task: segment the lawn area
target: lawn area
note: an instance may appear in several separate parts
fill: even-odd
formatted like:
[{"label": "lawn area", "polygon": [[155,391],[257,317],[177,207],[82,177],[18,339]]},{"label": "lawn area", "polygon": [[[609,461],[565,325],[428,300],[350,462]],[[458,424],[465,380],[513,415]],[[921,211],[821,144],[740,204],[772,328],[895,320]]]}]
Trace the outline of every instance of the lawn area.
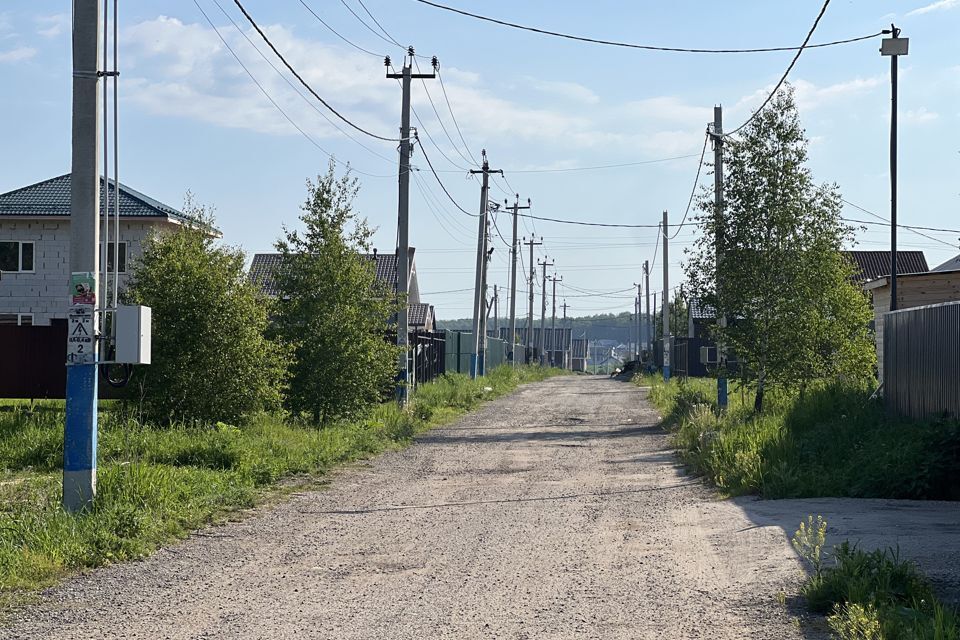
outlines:
[{"label": "lawn area", "polygon": [[672,380],[666,384],[657,376],[638,377],[635,383],[651,387],[651,400],[664,415],[673,434],[673,443],[686,463],[730,495],[757,494],[770,498],[831,496],[960,500],[960,420],[911,421],[888,416],[879,402],[870,399],[870,390],[863,387],[811,384],[803,395],[781,391],[768,393],[763,414],[753,414],[751,394],[731,386],[728,412],[719,415],[715,404],[716,382],[712,379]]},{"label": "lawn area", "polygon": [[284,486],[304,485],[335,466],[408,444],[417,433],[450,421],[488,400],[510,392],[523,383],[545,379],[562,371],[529,367],[499,367],[477,381],[455,373],[418,388],[407,411],[388,403],[375,408],[363,422],[330,424],[321,428],[277,415],[254,415],[241,424],[187,425],[163,429],[139,424],[122,403],[114,403],[100,412],[98,495],[93,507],[77,515],[66,514],[60,507],[64,415],[62,409],[48,402],[39,410],[32,410],[29,403],[8,403],[0,413],[0,608],[73,572],[143,556],[201,526],[257,504],[281,491],[280,480],[300,475]]}]

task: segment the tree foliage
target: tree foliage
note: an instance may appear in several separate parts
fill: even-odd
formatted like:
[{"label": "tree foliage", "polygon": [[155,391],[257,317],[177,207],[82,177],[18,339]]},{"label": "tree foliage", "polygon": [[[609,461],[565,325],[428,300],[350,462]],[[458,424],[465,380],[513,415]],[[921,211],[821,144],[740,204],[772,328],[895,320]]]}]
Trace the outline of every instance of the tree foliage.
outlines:
[{"label": "tree foliage", "polygon": [[842,245],[852,239],[852,229],[840,219],[841,197],[836,184],[815,185],[807,166],[807,143],[794,102],[792,89],[788,84],[736,138],[725,140],[725,175],[722,210],[717,212],[711,196],[705,194],[699,204],[702,233],[685,268],[693,294],[728,317],[727,328],[716,327],[717,338],[737,355],[743,380],[757,384],[756,408],[761,410],[765,385],[801,386],[813,378],[864,377],[871,375],[875,354],[867,329],[872,314],[866,296],[852,281],[852,264],[841,252]]},{"label": "tree foliage", "polygon": [[310,413],[320,424],[327,420],[357,416],[382,399],[394,382],[398,351],[385,339],[390,317],[397,309],[394,291],[377,280],[374,261],[364,255],[369,251],[372,231],[365,220],[353,212],[353,201],[358,190],[357,181],[345,175],[337,179],[332,161],[327,173],[307,183],[308,196],[301,213],[302,230],[285,229],[284,236],[275,243],[280,259],[273,278],[278,295],[276,328],[282,340],[291,347],[294,357],[288,404],[293,411]]},{"label": "tree foliage", "polygon": [[243,251],[217,244],[209,231],[213,228],[213,216],[206,208],[193,205],[188,193],[186,213],[199,222],[176,230],[157,232],[146,241],[142,256],[134,262],[132,277],[126,296],[133,303],[150,306],[152,310],[152,364],[140,368],[134,384],[142,398],[143,407],[150,418],[159,421],[233,421],[248,413],[280,407],[285,377],[285,357],[280,347],[264,336],[268,321],[268,301],[262,299],[245,274]]}]

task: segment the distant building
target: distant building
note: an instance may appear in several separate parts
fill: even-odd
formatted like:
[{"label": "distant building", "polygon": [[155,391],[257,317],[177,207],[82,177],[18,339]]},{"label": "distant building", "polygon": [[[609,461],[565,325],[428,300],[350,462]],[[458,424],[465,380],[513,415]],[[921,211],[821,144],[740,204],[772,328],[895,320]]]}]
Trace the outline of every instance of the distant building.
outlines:
[{"label": "distant building", "polygon": [[[891,251],[869,251],[852,250],[840,252],[851,259],[855,267],[854,279],[859,285],[890,275],[891,257]],[[898,274],[921,273],[929,271],[926,259],[922,251],[897,251],[897,258],[898,263],[897,268]]]}]

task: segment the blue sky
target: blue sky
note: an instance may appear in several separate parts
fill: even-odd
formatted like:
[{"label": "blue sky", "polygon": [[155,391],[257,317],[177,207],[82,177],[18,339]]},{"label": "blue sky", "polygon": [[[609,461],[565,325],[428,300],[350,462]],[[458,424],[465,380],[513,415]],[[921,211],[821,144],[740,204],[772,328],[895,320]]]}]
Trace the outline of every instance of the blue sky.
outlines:
[{"label": "blue sky", "polygon": [[[422,121],[419,134],[451,195],[471,213],[479,206],[479,181],[466,176],[467,158],[486,148],[492,167],[505,169],[506,181],[497,180],[490,195],[500,201],[516,189],[537,215],[605,222],[656,224],[666,208],[675,222],[682,216],[692,186],[705,128],[714,104],[723,103],[728,129],[744,120],[786,68],[791,52],[718,56],[636,51],[568,42],[482,23],[406,0],[363,0],[370,11],[397,41],[440,58],[445,87],[469,150],[463,149],[437,80],[426,85],[453,142],[446,137],[422,85],[414,85],[414,106]],[[228,52],[192,1],[142,1],[120,4],[121,181],[176,207],[190,189],[198,201],[215,206],[224,241],[252,252],[270,250],[283,225],[296,225],[306,179],[326,170],[327,158],[272,106]],[[901,61],[900,104],[900,223],[958,229],[960,196],[960,56],[955,31],[960,22],[960,0],[834,0],[813,39],[819,42],[873,33],[895,22],[911,40],[910,55]],[[888,215],[889,63],[874,40],[805,52],[791,75],[810,145],[810,166],[817,180],[837,183],[846,199],[881,215]],[[70,109],[70,2],[5,0],[0,5],[0,111],[5,151],[0,158],[0,190],[5,191],[69,171]],[[453,6],[526,24],[602,38],[680,47],[762,47],[800,44],[822,2],[741,0],[721,4],[683,0],[665,3],[448,0]],[[303,0],[338,33],[377,56],[360,52],[325,28],[296,0],[246,0],[245,5],[294,65],[329,102],[365,128],[389,137],[396,135],[400,108],[399,86],[384,77],[383,53],[399,64],[403,51],[378,38],[347,10],[346,4],[370,23],[357,0]],[[362,176],[357,208],[378,230],[375,242],[382,251],[393,251],[396,231],[396,145],[352,135],[362,146],[333,127],[265,62],[211,0],[197,0],[266,91],[319,146],[360,171],[385,177]],[[630,293],[585,298],[583,291],[620,291],[639,281],[642,261],[653,258],[656,229],[611,230],[524,221],[519,234],[546,237],[538,255],[553,258],[572,315],[632,309]],[[445,198],[417,149],[411,195],[411,243],[416,246],[421,288],[442,319],[470,314],[473,278],[476,225]],[[957,233],[931,233],[941,243],[901,230],[901,249],[923,249],[932,267],[959,253]],[[693,229],[683,229],[670,249],[671,284],[681,280],[682,249],[693,241]],[[508,285],[507,249],[497,238],[489,283]],[[859,249],[887,249],[889,230],[875,225],[858,235]],[[547,170],[678,158],[674,160],[605,170],[557,172]],[[230,0],[218,0],[247,36],[266,52]],[[660,289],[661,253],[657,253],[652,289]],[[509,240],[509,221],[502,215],[497,226]],[[870,219],[849,208],[848,217]]]}]

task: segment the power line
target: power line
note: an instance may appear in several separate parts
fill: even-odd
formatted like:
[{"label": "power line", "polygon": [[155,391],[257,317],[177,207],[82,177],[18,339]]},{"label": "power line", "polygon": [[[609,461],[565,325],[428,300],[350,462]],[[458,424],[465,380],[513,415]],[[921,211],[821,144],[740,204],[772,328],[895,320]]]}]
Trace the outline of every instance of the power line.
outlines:
[{"label": "power line", "polygon": [[373,21],[377,26],[390,41],[394,44],[402,49],[404,47],[388,32],[385,29],[372,13],[371,13],[362,0],[358,0],[358,2],[365,12]]},{"label": "power line", "polygon": [[476,19],[512,28],[560,38],[589,43],[626,48],[655,51],[687,53],[712,54],[726,54],[759,53],[802,50],[804,48],[820,48],[851,43],[869,39],[882,35],[885,31],[845,39],[810,45],[775,47],[739,49],[714,49],[671,47],[640,44],[586,37],[527,26],[470,12],[428,0],[415,0],[422,4]]},{"label": "power line", "polygon": [[[519,216],[537,220],[566,224],[595,227],[618,228],[660,228],[660,224],[631,224],[591,222],[578,220],[562,219],[534,215],[527,213],[518,213]],[[685,223],[677,226],[697,226],[697,223]]]},{"label": "power line", "polygon": [[415,140],[419,145],[430,170],[433,175],[447,197],[461,212],[472,217],[478,217],[482,214],[476,213],[471,213],[462,207],[453,197],[449,192],[444,184],[435,170],[423,145],[415,133]]},{"label": "power line", "polygon": [[353,10],[345,0],[340,0],[341,3],[363,26],[377,37],[392,46],[396,46],[402,49],[406,49],[393,39],[386,37],[374,29]]},{"label": "power line", "polygon": [[677,231],[670,237],[670,241],[676,238],[681,231],[687,217],[693,201],[699,181],[706,149],[709,137],[705,134],[703,147],[701,152],[696,175],[687,205],[681,222],[677,227]]},{"label": "power line", "polygon": [[[333,161],[337,162],[336,158],[295,122],[292,118],[276,101],[265,88],[256,78],[219,31],[209,16],[201,6],[197,0],[193,0],[195,5],[216,34],[225,47],[261,92],[268,100],[298,132],[314,146]],[[353,168],[347,163],[348,169],[369,177],[382,178],[395,177],[390,174],[383,175],[370,173]]]},{"label": "power line", "polygon": [[261,28],[247,11],[239,0],[234,0],[234,2],[247,20],[273,52],[305,88],[322,104],[335,115],[351,127],[375,139],[391,142],[400,142],[400,138],[389,138],[375,134],[357,125],[341,114],[320,96],[303,78],[277,49]]},{"label": "power line", "polygon": [[512,169],[508,171],[511,173],[558,173],[597,170],[638,166],[691,158],[696,156],[696,154],[686,154],[688,155],[674,156],[665,158],[624,163],[565,168],[545,169]]},{"label": "power line", "polygon": [[[726,137],[730,137],[736,134],[753,121],[772,99],[783,84],[805,48],[808,48],[808,43],[817,27],[826,10],[829,5],[831,0],[825,0],[815,20],[802,44],[799,48],[785,71],[776,85],[757,110],[753,112],[749,118],[742,124],[731,132],[723,135]],[[870,37],[884,33],[886,31],[883,31]]]},{"label": "power line", "polygon": [[[444,124],[439,112],[436,107],[428,88],[424,80],[421,80],[422,83],[429,102],[445,135],[455,150],[467,164],[479,165],[476,161],[466,157],[459,149]],[[418,62],[414,58],[414,62],[417,67],[418,71],[420,70]],[[449,101],[447,104],[449,110]],[[450,110],[451,116],[452,114],[452,110]]]},{"label": "power line", "polygon": [[378,58],[382,58],[382,55],[369,50],[353,42],[341,34],[320,17],[304,0],[298,0],[322,25],[339,38],[354,48],[362,52]]},{"label": "power line", "polygon": [[439,66],[436,68],[436,74],[440,84],[444,98],[453,122],[462,143],[468,154],[473,160],[474,164],[478,164],[474,155],[467,144],[465,140],[454,113],[443,81]]},{"label": "power line", "polygon": [[342,128],[299,90],[296,86],[257,46],[223,7],[219,0],[212,0],[223,15],[227,18],[237,31],[259,55],[285,82],[302,100],[322,117],[339,132],[373,155],[392,164],[396,161],[383,155],[367,146],[354,137],[347,131]]},{"label": "power line", "polygon": [[653,258],[650,262],[651,266],[655,264],[660,244],[659,243],[660,238],[662,229],[661,224],[658,224],[657,227],[658,231],[656,240],[655,241],[655,250]]}]

